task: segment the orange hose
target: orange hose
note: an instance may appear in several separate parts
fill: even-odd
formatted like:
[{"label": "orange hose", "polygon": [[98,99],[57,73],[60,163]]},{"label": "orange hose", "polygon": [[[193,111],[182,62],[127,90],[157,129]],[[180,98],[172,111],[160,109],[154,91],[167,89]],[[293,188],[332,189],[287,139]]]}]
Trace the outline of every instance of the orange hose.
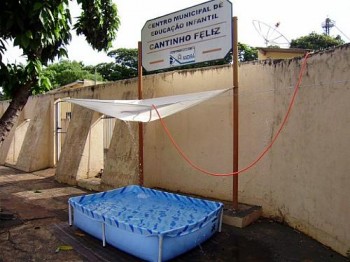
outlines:
[{"label": "orange hose", "polygon": [[255,160],[245,167],[235,172],[229,173],[214,173],[206,170],[193,163],[189,157],[185,153],[176,142],[169,130],[167,126],[162,118],[155,105],[152,105],[158,116],[162,126],[168,137],[176,149],[186,162],[195,169],[203,173],[213,176],[230,176],[237,175],[244,172],[248,170],[257,164],[266,154],[270,150],[277,139],[286,123],[291,111],[295,101],[296,96],[300,86],[302,79],[302,77],[305,71],[307,63],[306,63],[310,53],[307,53],[304,58],[304,59],[299,75],[298,80],[295,86],[294,92],[292,97],[286,114],[282,122],[280,127],[274,136],[269,144],[258,156]]}]

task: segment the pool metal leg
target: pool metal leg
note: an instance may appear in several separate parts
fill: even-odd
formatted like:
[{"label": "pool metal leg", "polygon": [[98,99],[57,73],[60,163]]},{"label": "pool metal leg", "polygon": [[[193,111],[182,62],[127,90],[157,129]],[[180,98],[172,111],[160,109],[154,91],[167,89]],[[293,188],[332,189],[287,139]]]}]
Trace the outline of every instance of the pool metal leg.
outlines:
[{"label": "pool metal leg", "polygon": [[219,223],[218,232],[221,232],[222,228],[223,214],[223,210],[224,212],[223,208],[221,208],[220,215]]},{"label": "pool metal leg", "polygon": [[106,245],[105,229],[105,223],[102,223],[102,242],[104,248]]},{"label": "pool metal leg", "polygon": [[72,207],[70,203],[68,205],[69,219],[69,226],[72,226]]},{"label": "pool metal leg", "polygon": [[163,239],[163,235],[161,234],[158,235],[159,239],[159,243],[158,256],[158,262],[161,262],[162,260],[162,253]]}]

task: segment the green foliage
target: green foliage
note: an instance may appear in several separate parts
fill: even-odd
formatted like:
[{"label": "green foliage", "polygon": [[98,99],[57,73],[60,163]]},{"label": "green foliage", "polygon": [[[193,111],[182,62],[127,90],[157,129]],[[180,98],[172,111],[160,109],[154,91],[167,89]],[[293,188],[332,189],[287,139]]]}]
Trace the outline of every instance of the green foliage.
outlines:
[{"label": "green foliage", "polygon": [[3,44],[5,40],[13,40],[13,45],[19,47],[28,61],[27,65],[17,65],[13,64],[5,65],[1,59],[0,67],[0,83],[7,98],[13,97],[18,89],[26,85],[30,85],[31,92],[34,94],[47,90],[50,84],[47,78],[41,74],[42,69],[42,65],[53,59],[57,56],[66,55],[65,44],[68,44],[71,38],[69,30],[70,16],[68,7],[68,1],[14,1],[6,0],[0,2],[0,53],[2,54],[7,50]]},{"label": "green foliage", "polygon": [[103,79],[109,81],[114,81],[136,77],[138,74],[137,69],[129,68],[119,65],[115,63],[102,63],[97,65],[93,68],[101,75],[102,75]]},{"label": "green foliage", "polygon": [[93,80],[102,81],[103,79],[101,75],[97,73],[96,75],[94,71],[90,71],[92,67],[84,67],[83,63],[74,61],[73,62],[66,60],[56,63],[52,64],[43,70],[43,75],[49,79],[54,89],[55,88],[69,84],[74,82],[78,80],[82,80],[86,79]]},{"label": "green foliage", "polygon": [[[105,80],[108,81],[114,81],[136,77],[138,74],[138,49],[134,49],[120,48],[109,52],[107,54],[116,60],[112,63],[101,63],[95,66],[84,66],[82,62],[64,60],[58,63],[51,64],[44,69],[41,77],[50,82],[54,88],[55,88],[80,80],[87,79],[101,81]],[[257,57],[257,49],[249,46],[245,44],[239,43],[238,47],[239,49],[239,62],[255,60]],[[232,63],[232,52],[229,52],[225,58],[221,60],[211,61],[185,66],[181,68],[183,69],[198,68],[203,67],[227,64]],[[171,68],[163,71],[161,72],[173,70],[177,68]]]},{"label": "green foliage", "polygon": [[138,62],[138,49],[134,48],[135,49],[120,48],[119,49],[113,50],[109,52],[108,51],[108,56],[109,56],[115,59],[116,64],[120,65],[120,66],[136,70],[137,72]]},{"label": "green foliage", "polygon": [[[68,0],[58,1],[16,1],[6,0],[0,2],[0,36],[1,40],[13,40],[13,44],[23,50],[24,55],[28,58],[29,61],[39,59],[43,65],[55,57],[66,53],[64,46],[69,43],[71,38],[70,29],[70,15],[68,7]],[[3,53],[4,48],[0,49]]]},{"label": "green foliage", "polygon": [[46,76],[42,74],[42,66],[40,60],[34,60],[28,62],[27,66],[12,64],[0,68],[0,77],[2,84],[3,93],[5,98],[9,98],[13,97],[15,93],[20,87],[29,83],[32,83],[32,93],[36,94],[50,89],[50,82]]},{"label": "green foliage", "polygon": [[240,62],[250,61],[257,60],[258,56],[258,52],[257,48],[246,45],[248,44],[238,43],[238,58]]},{"label": "green foliage", "polygon": [[[42,65],[47,65],[49,61],[53,61],[56,58],[67,57],[66,47],[71,40],[71,34],[72,24],[68,4],[68,0],[29,0],[18,1],[10,0],[0,0],[0,7],[0,84],[7,96],[12,97],[15,93],[16,89],[29,85],[30,89],[33,94],[39,93],[45,91],[50,83],[48,76],[41,73]],[[120,22],[117,13],[117,9],[111,0],[100,0],[96,1],[86,0],[77,0],[82,6],[82,13],[74,27],[78,34],[84,34],[87,40],[95,50],[107,50],[111,45],[112,40],[114,39]],[[2,56],[6,50],[4,43],[7,41],[13,41],[13,45],[19,47],[28,61],[27,65],[12,65],[5,64],[2,60]]]},{"label": "green foliage", "polygon": [[103,50],[107,51],[111,47],[111,43],[113,39],[115,39],[117,30],[118,30],[120,22],[117,13],[117,8],[115,4],[113,4],[112,0],[97,0],[93,1],[89,0],[77,0],[78,3],[82,5],[83,12],[79,18],[77,23],[74,27],[78,35],[82,34],[86,36],[87,42],[95,49],[99,51]]},{"label": "green foliage", "polygon": [[[138,74],[138,50],[136,49],[119,48],[115,50],[109,51],[107,55],[115,59],[115,63],[101,63],[94,67],[84,67],[92,73],[96,70],[103,78],[105,80],[110,81],[114,81],[136,77]],[[240,43],[238,44],[239,54],[239,61],[241,62],[255,60],[257,59],[257,49],[249,46],[245,44]],[[220,60],[210,61],[205,62],[201,63],[182,66],[181,69],[199,68],[211,66],[228,64],[232,63],[232,51],[227,54],[225,58]],[[171,68],[155,71],[158,72],[165,72],[175,70],[180,68],[177,67],[175,68]],[[144,72],[144,74],[154,73],[156,72]]]},{"label": "green foliage", "polygon": [[325,34],[318,34],[314,32],[313,32],[309,34],[309,35],[298,38],[291,41],[291,43],[290,47],[293,48],[300,48],[312,50],[314,51],[321,50],[333,47],[344,44],[345,43],[341,38],[340,36],[335,37],[335,38]]},{"label": "green foliage", "polygon": [[96,66],[96,70],[108,81],[114,81],[122,79],[126,79],[136,77],[138,74],[138,49],[134,48],[129,49],[125,48],[120,48],[115,50],[109,51],[107,55],[115,59],[115,63],[103,63]]},{"label": "green foliage", "polygon": [[[116,62],[110,63],[101,63],[95,66],[85,66],[80,62],[61,61],[60,63],[52,64],[45,69],[43,75],[47,77],[51,82],[54,88],[68,84],[80,79],[88,79],[95,80],[95,74],[97,71],[97,80],[115,81],[132,78],[138,76],[138,50],[134,48],[130,49],[124,48],[120,48],[108,52],[108,56],[114,58]],[[257,59],[257,49],[249,46],[245,44],[239,43],[238,47],[239,51],[239,61],[241,62],[255,60]],[[203,67],[227,64],[232,63],[232,52],[229,52],[225,58],[221,60],[211,61],[180,67],[182,69],[199,68]],[[161,72],[170,71],[179,68],[169,68],[171,69],[161,70]]]}]

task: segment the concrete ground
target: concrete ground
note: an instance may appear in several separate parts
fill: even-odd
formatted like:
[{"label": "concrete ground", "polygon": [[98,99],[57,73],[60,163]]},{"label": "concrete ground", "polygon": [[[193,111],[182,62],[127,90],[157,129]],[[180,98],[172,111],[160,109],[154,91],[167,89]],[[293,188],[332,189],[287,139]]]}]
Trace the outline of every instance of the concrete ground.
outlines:
[{"label": "concrete ground", "polygon": [[[136,258],[120,251],[110,246],[103,248],[101,242],[74,227],[68,227],[68,214],[67,201],[69,197],[89,192],[77,187],[73,187],[58,183],[54,179],[54,169],[49,169],[33,173],[26,173],[7,167],[0,166],[0,262],[23,261],[107,261],[141,261]],[[303,234],[285,225],[266,219],[261,219],[245,228],[241,229],[230,226],[224,225],[221,233],[217,233],[209,240],[196,248],[177,258],[173,261],[256,261],[260,262],[267,261],[301,261],[305,262],[334,261],[343,262],[350,260],[342,256]]]}]

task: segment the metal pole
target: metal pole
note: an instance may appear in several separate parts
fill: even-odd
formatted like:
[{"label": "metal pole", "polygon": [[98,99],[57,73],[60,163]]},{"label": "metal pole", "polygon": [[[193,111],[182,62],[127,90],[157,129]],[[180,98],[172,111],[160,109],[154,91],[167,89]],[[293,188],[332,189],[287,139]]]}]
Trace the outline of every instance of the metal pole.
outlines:
[{"label": "metal pole", "polygon": [[[144,180],[143,169],[143,123],[139,121],[138,125],[139,145],[139,185],[143,185]],[[142,99],[143,97],[142,91],[143,87],[142,76],[143,78],[142,71],[142,43],[140,40],[138,43],[138,99]]]},{"label": "metal pole", "polygon": [[105,227],[105,223],[102,222],[102,243],[104,248],[106,246],[106,242]]},{"label": "metal pole", "polygon": [[70,203],[68,204],[69,206],[68,210],[69,212],[69,226],[72,226],[72,208]]},{"label": "metal pole", "polygon": [[[232,44],[233,52],[233,172],[238,172],[238,129],[239,131],[238,124],[239,124],[238,117],[238,59],[238,34],[237,17],[233,17],[233,25],[232,29],[233,45]],[[233,175],[233,191],[232,204],[234,209],[237,210],[238,208],[238,175]]]},{"label": "metal pole", "polygon": [[162,261],[162,257],[163,241],[163,236],[164,235],[160,234],[157,236],[159,237],[159,241],[158,254],[158,262],[161,262]]},{"label": "metal pole", "polygon": [[218,232],[221,232],[222,231],[222,227],[223,215],[223,207],[222,207],[220,212],[220,216],[219,223]]},{"label": "metal pole", "polygon": [[60,130],[59,124],[60,126],[59,119],[60,115],[61,117],[60,108],[60,98],[59,100],[55,102],[55,128],[54,126],[55,132],[55,165],[57,165],[59,159],[60,151],[60,141],[59,128]]}]

